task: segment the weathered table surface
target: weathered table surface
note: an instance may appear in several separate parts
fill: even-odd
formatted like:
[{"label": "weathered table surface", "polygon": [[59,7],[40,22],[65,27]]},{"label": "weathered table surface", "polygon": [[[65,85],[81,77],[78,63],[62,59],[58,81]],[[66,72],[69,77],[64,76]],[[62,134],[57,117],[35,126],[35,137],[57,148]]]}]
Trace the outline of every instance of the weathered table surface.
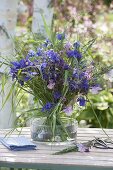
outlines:
[{"label": "weathered table surface", "polygon": [[[37,146],[37,150],[25,151],[11,151],[9,150],[0,143],[0,167],[24,168],[28,168],[46,170],[74,170],[93,170],[97,169],[102,170],[104,169],[109,170],[113,170],[113,149],[103,149],[91,148],[90,152],[82,153],[78,152],[74,152],[61,155],[53,155],[51,154],[57,151],[58,151],[64,147],[62,146],[51,146],[43,144],[38,144]],[[80,142],[87,141],[93,139],[95,138],[93,137],[101,137],[106,138],[106,136],[101,129],[93,128],[78,128],[78,132],[77,141]],[[25,135],[26,137],[30,138],[30,129],[28,128],[23,128],[21,134],[21,135]],[[113,129],[106,129],[107,134],[113,139]],[[0,130],[0,137],[5,135],[8,131],[9,130]],[[11,136],[17,136],[18,132],[14,131]]]}]

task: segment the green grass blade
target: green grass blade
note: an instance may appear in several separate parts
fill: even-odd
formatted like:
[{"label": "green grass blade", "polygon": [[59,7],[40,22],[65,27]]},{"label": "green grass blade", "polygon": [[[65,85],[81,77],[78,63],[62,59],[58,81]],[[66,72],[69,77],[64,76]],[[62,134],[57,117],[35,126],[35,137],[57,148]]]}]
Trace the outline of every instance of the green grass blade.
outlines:
[{"label": "green grass blade", "polygon": [[2,105],[2,109],[1,107],[2,110],[4,106],[11,95],[12,95],[16,82],[14,82],[13,85],[12,85],[10,90],[5,100]]},{"label": "green grass blade", "polygon": [[41,15],[43,20],[45,30],[50,40],[51,40],[51,32],[48,25],[47,24],[44,16],[42,12],[41,11]]}]

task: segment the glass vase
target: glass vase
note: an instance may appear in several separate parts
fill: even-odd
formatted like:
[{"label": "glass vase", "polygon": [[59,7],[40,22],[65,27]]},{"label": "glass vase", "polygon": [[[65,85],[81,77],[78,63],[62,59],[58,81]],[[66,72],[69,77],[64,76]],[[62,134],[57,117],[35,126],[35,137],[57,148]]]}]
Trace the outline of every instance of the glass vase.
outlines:
[{"label": "glass vase", "polygon": [[69,143],[73,142],[76,143],[77,137],[77,130],[78,124],[77,120],[71,120],[73,119],[65,120],[63,123],[63,128],[61,125],[57,125],[57,123],[55,128],[54,135],[50,125],[45,124],[46,118],[34,118],[31,122],[31,137],[34,142],[43,142],[45,143],[50,142],[54,144],[57,143],[57,144],[60,143],[60,144]]}]

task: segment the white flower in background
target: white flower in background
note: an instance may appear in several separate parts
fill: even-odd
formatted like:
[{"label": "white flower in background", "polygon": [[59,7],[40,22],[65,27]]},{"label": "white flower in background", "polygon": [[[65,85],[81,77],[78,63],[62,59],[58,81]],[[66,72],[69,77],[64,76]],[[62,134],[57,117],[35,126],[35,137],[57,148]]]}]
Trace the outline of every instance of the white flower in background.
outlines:
[{"label": "white flower in background", "polygon": [[105,79],[110,80],[108,81],[113,82],[113,69],[111,70],[107,73],[105,75]]},{"label": "white flower in background", "polygon": [[50,80],[48,86],[47,84],[48,89],[53,89],[55,85],[56,84],[52,81],[54,80]]}]

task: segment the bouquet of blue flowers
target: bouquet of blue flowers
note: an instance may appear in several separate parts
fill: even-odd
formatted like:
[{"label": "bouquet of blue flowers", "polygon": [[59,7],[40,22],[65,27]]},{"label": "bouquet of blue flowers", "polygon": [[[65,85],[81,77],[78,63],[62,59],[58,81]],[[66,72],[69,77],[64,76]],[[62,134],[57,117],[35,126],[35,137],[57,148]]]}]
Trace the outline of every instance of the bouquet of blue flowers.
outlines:
[{"label": "bouquet of blue flowers", "polygon": [[15,60],[10,63],[10,74],[15,84],[19,85],[19,88],[21,88],[34,96],[34,99],[38,106],[37,111],[37,116],[46,118],[44,123],[50,127],[52,136],[51,139],[54,140],[56,130],[58,124],[60,127],[60,131],[66,134],[60,138],[63,140],[67,139],[69,136],[68,130],[65,125],[65,120],[73,120],[74,107],[75,105],[79,107],[85,107],[88,101],[88,95],[89,91],[95,94],[102,90],[102,86],[101,84],[103,80],[103,74],[111,69],[110,68],[106,68],[101,65],[95,63],[93,59],[91,51],[91,47],[95,40],[94,39],[84,44],[83,44],[78,41],[71,43],[68,39],[64,33],[57,33],[50,39],[46,39],[40,40],[38,39],[34,41],[30,49],[28,49],[22,54],[18,53]]}]

